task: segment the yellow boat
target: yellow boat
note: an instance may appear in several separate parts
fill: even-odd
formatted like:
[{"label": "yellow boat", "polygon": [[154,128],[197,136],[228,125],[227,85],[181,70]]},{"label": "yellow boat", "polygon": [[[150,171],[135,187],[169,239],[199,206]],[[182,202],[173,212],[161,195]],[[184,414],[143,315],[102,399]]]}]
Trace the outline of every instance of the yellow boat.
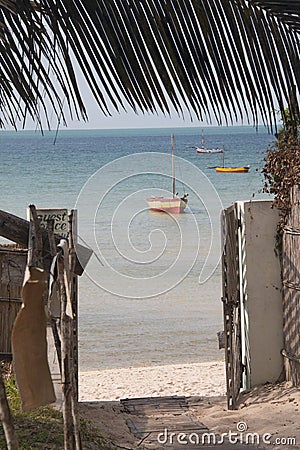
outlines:
[{"label": "yellow boat", "polygon": [[249,171],[250,167],[251,166],[246,166],[244,167],[216,167],[216,172],[220,172],[225,173],[223,172],[230,173],[246,173]]},{"label": "yellow boat", "polygon": [[242,167],[226,167],[225,164],[225,151],[223,146],[222,165],[223,166],[215,167],[216,171],[216,172],[227,173],[246,173],[249,171],[250,167],[249,165]]}]

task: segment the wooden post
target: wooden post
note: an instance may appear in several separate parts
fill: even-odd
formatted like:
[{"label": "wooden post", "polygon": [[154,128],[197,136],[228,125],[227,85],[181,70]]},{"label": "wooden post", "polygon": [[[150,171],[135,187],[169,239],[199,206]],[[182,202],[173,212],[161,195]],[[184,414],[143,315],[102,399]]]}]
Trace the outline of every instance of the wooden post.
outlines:
[{"label": "wooden post", "polygon": [[59,269],[59,277],[61,297],[61,336],[62,368],[62,382],[63,404],[64,428],[65,450],[82,450],[80,434],[80,425],[78,411],[76,381],[74,366],[73,321],[73,309],[70,314],[70,307],[72,302],[72,298],[74,286],[74,277],[75,255],[72,230],[73,214],[69,216],[69,238],[70,248],[67,249],[68,253],[68,261],[66,261],[65,256],[60,256]]},{"label": "wooden post", "polygon": [[[78,347],[77,342],[78,338],[77,307],[77,277],[74,273],[75,263],[76,265],[74,242],[73,226],[76,219],[74,209],[69,216],[69,251],[70,283],[70,294],[72,302],[73,316],[71,332],[72,338],[72,365],[71,369],[72,379],[72,409],[74,432],[76,450],[81,450],[82,448],[80,432],[80,423],[78,409]],[[74,306],[75,308],[75,315],[74,312]]]},{"label": "wooden post", "polygon": [[[50,315],[51,327],[55,345],[60,370],[60,374],[62,373],[61,360],[61,342],[59,334],[57,322],[56,318],[55,318]],[[49,240],[50,252],[53,259],[57,253],[57,249],[55,240],[54,231],[54,219],[48,221],[47,226],[48,236]],[[57,280],[57,286],[54,286],[54,289],[58,289],[59,291],[59,280]]]},{"label": "wooden post", "polygon": [[0,370],[0,417],[2,424],[4,432],[8,450],[18,450],[18,443],[11,414],[7,399],[6,394],[5,388],[2,376],[1,367]]},{"label": "wooden post", "polygon": [[61,339],[62,379],[63,410],[64,426],[64,450],[74,450],[73,422],[72,415],[72,379],[70,371],[71,340],[71,334],[70,332],[71,328],[70,324],[71,318],[66,314],[67,304],[67,296],[64,275],[64,268],[63,257],[62,255],[58,265],[59,267],[59,281],[61,300]]},{"label": "wooden post", "polygon": [[78,401],[78,370],[79,366],[78,359],[78,277],[75,272],[76,262],[76,255],[74,242],[77,241],[77,210],[71,210],[69,218],[69,234],[70,264],[70,270],[71,284],[70,293],[72,302],[73,314],[73,358],[74,370],[76,382],[75,386],[76,392],[76,397]]},{"label": "wooden post", "polygon": [[29,234],[28,257],[28,266],[38,267],[44,269],[43,258],[43,244],[42,231],[39,219],[38,220],[36,209],[34,205],[30,205],[29,207],[32,219],[30,222]]}]

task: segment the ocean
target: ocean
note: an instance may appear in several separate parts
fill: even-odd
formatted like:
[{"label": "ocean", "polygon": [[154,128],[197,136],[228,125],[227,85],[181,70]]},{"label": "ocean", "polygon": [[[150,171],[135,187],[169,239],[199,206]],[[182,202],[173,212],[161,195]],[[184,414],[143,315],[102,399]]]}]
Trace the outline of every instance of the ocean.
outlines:
[{"label": "ocean", "polygon": [[[223,358],[223,352],[218,349],[217,332],[223,329],[221,293],[221,265],[220,218],[221,210],[237,200],[269,198],[262,190],[263,180],[261,172],[266,151],[275,139],[265,128],[239,127],[204,127],[205,146],[225,148],[225,165],[241,166],[250,165],[250,172],[241,174],[217,174],[214,167],[221,164],[222,154],[198,155],[193,146],[200,145],[201,128],[184,127],[171,129],[60,130],[56,140],[54,132],[19,131],[0,131],[1,175],[1,209],[25,218],[27,206],[32,203],[41,208],[76,208],[78,212],[78,241],[95,251],[79,283],[79,357],[81,370],[121,367],[185,363],[217,360]],[[145,200],[153,195],[171,195],[171,132],[175,138],[175,166],[176,188],[180,194],[189,193],[189,202],[185,213],[176,216],[150,211]]]}]

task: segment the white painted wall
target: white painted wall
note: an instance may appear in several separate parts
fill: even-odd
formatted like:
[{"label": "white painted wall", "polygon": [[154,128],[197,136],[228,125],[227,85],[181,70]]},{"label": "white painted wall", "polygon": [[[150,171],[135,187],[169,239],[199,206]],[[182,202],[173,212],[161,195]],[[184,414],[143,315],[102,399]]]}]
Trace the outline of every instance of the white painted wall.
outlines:
[{"label": "white painted wall", "polygon": [[244,214],[244,222],[246,266],[246,282],[245,315],[248,331],[250,355],[250,372],[247,376],[247,383],[249,387],[268,382],[275,382],[279,378],[283,368],[283,361],[280,353],[283,347],[281,278],[280,271],[280,263],[275,251],[276,228],[279,220],[278,210],[271,208],[272,201],[254,201],[252,202],[239,202]]}]

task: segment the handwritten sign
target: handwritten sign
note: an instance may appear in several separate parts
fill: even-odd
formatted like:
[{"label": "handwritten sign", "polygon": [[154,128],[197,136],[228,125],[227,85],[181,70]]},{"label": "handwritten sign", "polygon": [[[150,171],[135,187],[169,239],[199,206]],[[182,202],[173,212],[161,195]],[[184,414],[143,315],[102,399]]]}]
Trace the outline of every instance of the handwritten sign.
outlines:
[{"label": "handwritten sign", "polygon": [[[39,209],[41,208],[36,208],[38,218],[39,218],[42,227],[47,228],[47,222],[50,220],[54,220],[54,233],[63,237],[67,239],[68,231],[68,209],[64,208],[53,209],[51,208],[47,208]],[[28,216],[30,213],[28,211]]]}]

